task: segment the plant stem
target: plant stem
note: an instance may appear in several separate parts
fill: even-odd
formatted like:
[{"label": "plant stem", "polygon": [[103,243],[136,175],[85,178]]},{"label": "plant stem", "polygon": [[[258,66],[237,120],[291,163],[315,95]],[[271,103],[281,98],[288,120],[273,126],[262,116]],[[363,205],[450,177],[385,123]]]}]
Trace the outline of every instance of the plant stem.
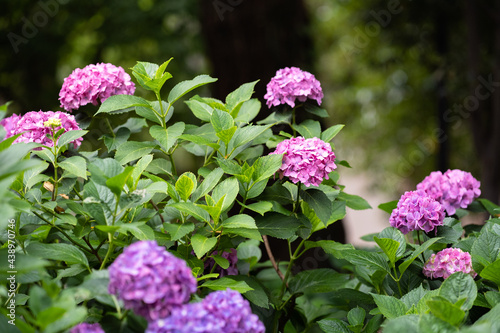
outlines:
[{"label": "plant stem", "polygon": [[[417,231],[417,236],[419,244],[420,245],[422,245],[422,242],[420,236],[420,232],[422,231],[418,230]],[[422,261],[425,265],[425,258],[423,252],[421,253]]]},{"label": "plant stem", "polygon": [[262,235],[262,236],[266,250],[266,251],[271,262],[275,270],[283,282],[285,278],[283,274],[280,270],[278,265],[275,259],[271,249],[270,246],[267,236],[268,235]]},{"label": "plant stem", "polygon": [[114,244],[112,243],[113,237],[110,232],[109,234],[108,232],[108,236],[109,244],[108,250],[103,261],[102,262],[100,267],[99,270],[102,270],[105,266],[105,265],[111,254],[114,248]]},{"label": "plant stem", "polygon": [[396,268],[395,266],[393,267],[394,271],[394,280],[396,281],[398,288],[400,296],[401,298],[403,295],[402,290],[400,284],[401,283],[399,281],[401,277],[398,278]]},{"label": "plant stem", "polygon": [[178,176],[177,175],[177,172],[175,162],[173,157],[173,153],[169,154],[168,155],[172,165],[172,172],[174,177]]}]

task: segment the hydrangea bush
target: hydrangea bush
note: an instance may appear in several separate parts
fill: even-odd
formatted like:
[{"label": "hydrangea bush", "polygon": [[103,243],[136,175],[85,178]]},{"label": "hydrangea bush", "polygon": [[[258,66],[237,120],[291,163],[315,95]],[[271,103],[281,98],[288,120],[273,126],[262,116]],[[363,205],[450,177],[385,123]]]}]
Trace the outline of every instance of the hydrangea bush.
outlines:
[{"label": "hydrangea bush", "polygon": [[[78,124],[73,116],[63,111],[39,111],[6,117],[7,105],[1,106],[0,147],[0,208],[3,213],[0,256],[2,271],[0,327],[18,332],[332,332],[500,332],[500,230],[499,207],[480,197],[480,183],[468,173],[460,170],[431,173],[417,188],[402,195],[400,200],[379,205],[387,214],[388,228],[362,238],[374,245],[363,249],[317,237],[317,232],[344,218],[347,209],[370,209],[368,202],[347,192],[341,181],[342,168],[350,164],[335,157],[333,141],[344,125],[338,124],[324,129],[320,118],[329,114],[319,107],[323,94],[320,83],[312,75],[297,68],[280,69],[270,83],[265,97],[271,115],[255,123],[262,104],[252,95],[257,81],[244,84],[222,100],[196,95],[194,90],[217,81],[206,74],[170,85],[171,74],[165,71],[170,60],[160,65],[140,61],[130,71],[143,97],[135,95],[135,84],[122,68],[109,64],[98,64],[75,70],[64,82],[60,96],[61,107],[72,112],[88,103],[97,104],[90,127]],[[307,269],[297,261],[310,254],[308,263],[320,261],[318,249],[328,254],[329,268]],[[489,215],[484,224],[463,226],[460,220],[471,211]],[[276,260],[270,238],[282,239],[288,248],[289,258]],[[171,117],[183,107],[193,115],[193,123],[174,122]],[[296,124],[295,111],[310,114],[312,118]],[[101,148],[84,143],[95,137],[101,138]],[[192,159],[188,170],[178,162]],[[262,251],[266,251],[268,260],[262,260]]]}]

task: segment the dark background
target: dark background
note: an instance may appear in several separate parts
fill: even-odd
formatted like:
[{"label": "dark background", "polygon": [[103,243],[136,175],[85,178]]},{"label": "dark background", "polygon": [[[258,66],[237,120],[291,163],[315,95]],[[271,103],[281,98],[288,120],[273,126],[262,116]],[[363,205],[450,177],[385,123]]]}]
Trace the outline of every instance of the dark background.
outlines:
[{"label": "dark background", "polygon": [[[86,1],[66,0],[1,0],[0,8],[0,102],[13,101],[8,112],[22,113],[34,110],[59,110],[58,94],[64,78],[76,68],[99,62],[109,62],[129,70],[137,60],[160,63],[174,56],[168,70],[175,76],[165,87],[205,72],[220,79],[200,93],[222,98],[241,84],[259,79],[255,96],[262,100],[266,84],[279,68],[297,66],[312,73],[321,81],[325,96],[323,105],[331,115],[328,124],[345,123],[346,127],[334,142],[340,159],[356,160],[355,168],[370,175],[373,184],[397,197],[406,189],[410,189],[432,171],[456,168],[472,172],[481,182],[482,196],[498,203],[500,183],[500,6],[497,1],[473,0],[444,1],[378,0],[351,1],[343,0],[253,0],[90,0]],[[176,116],[181,118],[189,112],[179,105]],[[263,102],[263,111],[269,111]]]}]

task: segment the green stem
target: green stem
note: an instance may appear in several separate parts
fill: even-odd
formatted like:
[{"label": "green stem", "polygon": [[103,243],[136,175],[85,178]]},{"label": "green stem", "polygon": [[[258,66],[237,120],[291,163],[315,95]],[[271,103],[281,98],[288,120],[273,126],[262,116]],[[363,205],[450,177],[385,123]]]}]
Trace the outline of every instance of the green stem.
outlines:
[{"label": "green stem", "polygon": [[38,213],[34,211],[33,212],[34,214],[43,221],[49,225],[55,228],[65,236],[70,242],[79,247],[83,250],[91,254],[93,254],[92,251],[83,246],[72,239],[66,232],[56,225],[52,223],[46,219],[41,215]]},{"label": "green stem", "polygon": [[109,120],[108,117],[105,117],[106,124],[108,127],[112,136],[113,136],[114,139],[116,136]]},{"label": "green stem", "polygon": [[[420,236],[420,232],[422,231],[418,230],[417,231],[417,236],[419,244],[420,245],[422,245],[422,242]],[[422,261],[425,265],[425,258],[423,252],[421,253]]]},{"label": "green stem", "polygon": [[177,172],[175,162],[173,156],[173,152],[172,154],[168,154],[170,160],[172,165],[172,172],[174,177],[178,176],[177,175]]},{"label": "green stem", "polygon": [[294,205],[292,214],[295,213],[298,208],[299,204],[299,198],[300,200],[299,194],[300,192],[301,182],[298,182],[297,191],[297,196],[296,201]]},{"label": "green stem", "polygon": [[108,233],[109,246],[106,254],[104,260],[103,260],[99,269],[100,270],[102,270],[105,266],[106,263],[110,256],[113,251],[114,247],[114,245],[112,241],[113,239],[113,235],[112,237],[111,233]]},{"label": "green stem", "polygon": [[401,277],[398,278],[397,273],[395,265],[393,268],[394,272],[394,277],[392,278],[396,281],[398,288],[400,296],[401,298],[403,295],[402,290],[400,285],[400,281],[399,283]]},{"label": "green stem", "polygon": [[111,298],[112,298],[114,304],[117,311],[118,316],[121,320],[123,318],[122,315],[120,307],[118,303],[118,301],[115,295],[111,294]]}]

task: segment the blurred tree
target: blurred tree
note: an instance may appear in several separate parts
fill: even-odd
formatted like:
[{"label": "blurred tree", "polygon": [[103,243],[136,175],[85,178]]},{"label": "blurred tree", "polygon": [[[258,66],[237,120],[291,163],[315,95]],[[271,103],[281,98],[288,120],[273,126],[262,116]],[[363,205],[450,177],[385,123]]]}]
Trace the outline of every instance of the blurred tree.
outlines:
[{"label": "blurred tree", "polygon": [[[334,110],[336,122],[348,123],[351,131],[344,131],[340,137],[351,151],[344,153],[361,155],[368,170],[372,171],[374,183],[392,191],[410,189],[432,171],[438,169],[461,168],[481,177],[483,196],[498,203],[500,186],[499,164],[500,154],[499,126],[500,122],[500,74],[497,70],[500,35],[497,28],[500,15],[498,5],[486,0],[472,1],[417,1],[380,0],[358,1],[338,0],[334,1],[308,0],[309,7],[314,9],[313,22],[316,49],[320,52],[319,78],[334,95],[325,97],[327,109]],[[363,148],[354,150],[352,142]]]}]

